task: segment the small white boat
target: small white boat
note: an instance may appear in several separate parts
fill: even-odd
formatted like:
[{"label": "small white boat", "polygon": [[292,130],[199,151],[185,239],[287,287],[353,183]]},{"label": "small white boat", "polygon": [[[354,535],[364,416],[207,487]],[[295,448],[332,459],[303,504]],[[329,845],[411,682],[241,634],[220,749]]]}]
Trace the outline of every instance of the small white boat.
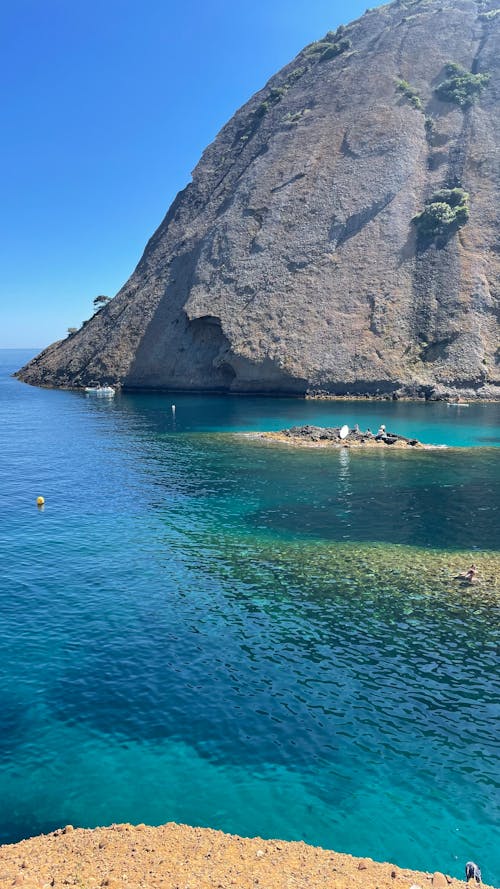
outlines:
[{"label": "small white boat", "polygon": [[103,397],[113,397],[115,394],[115,389],[110,386],[101,386],[99,385],[94,387],[85,387],[85,393],[88,394],[95,395]]}]

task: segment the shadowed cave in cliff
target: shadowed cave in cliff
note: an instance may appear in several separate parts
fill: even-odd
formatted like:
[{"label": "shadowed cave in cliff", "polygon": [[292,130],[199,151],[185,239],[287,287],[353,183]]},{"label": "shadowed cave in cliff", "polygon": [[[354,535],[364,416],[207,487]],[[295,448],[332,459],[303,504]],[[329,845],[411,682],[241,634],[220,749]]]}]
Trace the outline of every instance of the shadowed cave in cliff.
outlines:
[{"label": "shadowed cave in cliff", "polygon": [[292,377],[267,355],[262,361],[254,361],[233,351],[230,342],[223,331],[221,320],[211,314],[190,319],[183,310],[176,320],[177,328],[159,344],[146,334],[123,385],[124,389],[138,389],[149,388],[230,393],[242,392],[252,394],[275,393],[302,395],[306,393],[307,383],[304,379]]}]

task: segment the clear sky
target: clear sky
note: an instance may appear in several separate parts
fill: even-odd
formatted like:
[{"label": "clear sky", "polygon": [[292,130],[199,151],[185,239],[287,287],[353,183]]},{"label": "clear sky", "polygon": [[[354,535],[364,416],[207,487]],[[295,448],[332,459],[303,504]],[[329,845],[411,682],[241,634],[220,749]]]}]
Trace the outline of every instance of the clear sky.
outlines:
[{"label": "clear sky", "polygon": [[186,185],[201,153],[232,114],[306,44],[365,12],[366,0],[172,0],[14,0],[3,4],[0,52],[3,127],[0,164],[2,215],[0,238],[0,347],[42,347],[66,335],[67,326],[77,326],[92,313],[92,299],[99,294],[114,295],[135,267],[147,241],[164,216],[177,191]]}]

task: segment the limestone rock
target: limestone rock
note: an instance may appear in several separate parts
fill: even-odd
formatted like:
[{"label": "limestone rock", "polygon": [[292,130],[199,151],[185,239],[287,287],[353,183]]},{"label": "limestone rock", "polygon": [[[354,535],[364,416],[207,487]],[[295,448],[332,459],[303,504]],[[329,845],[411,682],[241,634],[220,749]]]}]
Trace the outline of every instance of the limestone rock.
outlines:
[{"label": "limestone rock", "polygon": [[[500,15],[490,15],[498,0],[398,0],[365,13],[359,20],[303,50],[238,111],[203,154],[190,183],[175,200],[122,291],[77,332],[48,348],[18,373],[21,379],[37,385],[78,387],[94,381],[121,384],[124,388],[273,393],[390,394],[441,398],[460,391],[469,399],[498,394],[500,249],[498,209],[500,205]],[[441,189],[457,187],[469,193],[470,219],[423,242],[413,220]],[[472,103],[445,100],[435,88],[446,79],[450,60],[473,76],[490,75]]]}]

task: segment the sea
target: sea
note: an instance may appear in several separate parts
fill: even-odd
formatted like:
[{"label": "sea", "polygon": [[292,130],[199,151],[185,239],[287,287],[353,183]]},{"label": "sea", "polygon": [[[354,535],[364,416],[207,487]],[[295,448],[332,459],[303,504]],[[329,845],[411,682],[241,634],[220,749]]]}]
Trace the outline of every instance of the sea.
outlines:
[{"label": "sea", "polygon": [[[0,844],[70,825],[86,827],[122,822],[158,824],[174,821],[250,836],[298,840],[351,854],[461,877],[469,858],[480,864],[485,882],[500,886],[499,645],[500,405],[313,400],[174,394],[117,394],[114,399],[29,387],[11,376],[36,350],[0,351]],[[383,422],[388,429],[444,448],[418,451],[308,450],[266,443],[240,434],[301,424],[355,425],[375,429]],[[454,578],[474,561],[480,581],[471,587]]]}]

